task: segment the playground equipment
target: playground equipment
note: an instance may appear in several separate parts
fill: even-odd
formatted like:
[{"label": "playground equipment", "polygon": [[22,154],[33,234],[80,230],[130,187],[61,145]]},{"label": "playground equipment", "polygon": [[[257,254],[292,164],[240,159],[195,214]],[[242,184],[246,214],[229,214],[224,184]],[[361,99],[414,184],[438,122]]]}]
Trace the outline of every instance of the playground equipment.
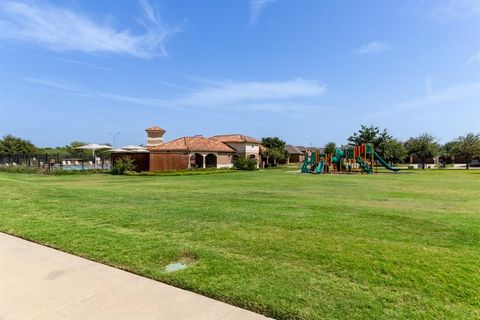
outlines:
[{"label": "playground equipment", "polygon": [[352,173],[361,173],[374,174],[375,159],[380,164],[387,169],[395,172],[400,170],[391,166],[375,152],[373,144],[368,143],[357,146],[347,146],[341,149],[337,147],[333,153],[322,153],[317,149],[313,151],[311,150],[308,151],[301,169],[301,173],[315,173],[319,174],[324,173],[335,173],[339,172]]}]

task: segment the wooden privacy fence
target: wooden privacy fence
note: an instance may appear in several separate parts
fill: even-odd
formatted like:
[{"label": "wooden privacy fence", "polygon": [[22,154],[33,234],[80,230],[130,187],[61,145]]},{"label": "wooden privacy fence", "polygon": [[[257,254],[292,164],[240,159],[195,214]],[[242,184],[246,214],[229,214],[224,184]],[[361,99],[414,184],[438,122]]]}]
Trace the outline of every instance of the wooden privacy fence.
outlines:
[{"label": "wooden privacy fence", "polygon": [[189,169],[190,158],[188,154],[174,153],[150,153],[150,171],[166,171],[181,170],[185,170]]},{"label": "wooden privacy fence", "polygon": [[120,159],[127,158],[129,158],[133,160],[134,168],[133,170],[138,172],[145,171],[149,171],[150,165],[150,160],[149,153],[145,152],[140,153],[132,152],[128,152],[122,153],[124,152],[120,153],[112,153],[111,156],[112,166],[114,166],[116,162]]}]

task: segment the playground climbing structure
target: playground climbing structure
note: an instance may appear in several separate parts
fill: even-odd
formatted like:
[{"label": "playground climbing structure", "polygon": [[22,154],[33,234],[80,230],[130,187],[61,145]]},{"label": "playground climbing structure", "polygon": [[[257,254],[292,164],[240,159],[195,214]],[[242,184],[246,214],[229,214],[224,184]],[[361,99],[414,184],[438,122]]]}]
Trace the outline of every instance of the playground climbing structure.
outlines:
[{"label": "playground climbing structure", "polygon": [[358,146],[348,146],[341,148],[337,148],[331,153],[327,153],[321,152],[317,149],[308,151],[301,169],[301,173],[314,173],[318,174],[329,173],[360,173],[373,174],[375,166],[381,165],[391,171],[396,172],[400,170],[391,166],[374,150],[374,146],[370,143],[366,143]]}]

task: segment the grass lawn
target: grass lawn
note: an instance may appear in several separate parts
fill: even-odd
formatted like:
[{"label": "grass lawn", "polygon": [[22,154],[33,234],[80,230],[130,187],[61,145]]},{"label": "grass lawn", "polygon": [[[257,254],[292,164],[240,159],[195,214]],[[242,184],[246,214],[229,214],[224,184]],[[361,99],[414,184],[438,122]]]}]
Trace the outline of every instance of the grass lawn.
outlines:
[{"label": "grass lawn", "polygon": [[[280,319],[298,319],[342,318],[355,319],[390,318],[467,319],[480,318],[480,171],[428,171],[417,173],[367,175],[302,175],[286,173],[282,169],[265,171],[191,176],[127,177],[102,174],[62,176],[47,176],[0,173],[0,230],[187,289]],[[163,266],[174,261],[185,261],[189,268],[166,274]]]}]

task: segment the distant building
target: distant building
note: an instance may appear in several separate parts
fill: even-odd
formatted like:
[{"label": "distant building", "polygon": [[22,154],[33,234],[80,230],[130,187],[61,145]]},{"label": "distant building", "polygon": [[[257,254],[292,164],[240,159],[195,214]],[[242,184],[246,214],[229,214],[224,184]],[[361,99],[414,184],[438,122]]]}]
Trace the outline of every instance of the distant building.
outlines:
[{"label": "distant building", "polygon": [[129,157],[134,160],[136,170],[162,171],[185,170],[197,168],[232,168],[236,157],[245,157],[254,158],[257,162],[257,167],[260,160],[259,149],[260,141],[251,137],[239,134],[218,135],[208,138],[200,135],[182,137],[164,143],[164,138],[165,130],[157,126],[145,130],[147,133],[147,146],[148,152],[143,154],[133,152],[117,154],[112,158],[112,163],[123,157]]},{"label": "distant building", "polygon": [[196,168],[229,168],[233,167],[233,157],[236,151],[227,145],[213,139],[200,136],[194,136],[192,137],[183,137],[149,148],[150,154],[150,171],[186,170]]},{"label": "distant building", "polygon": [[286,145],[286,149],[288,153],[288,156],[287,163],[292,163],[303,162],[305,158],[305,153],[298,148],[298,147],[291,145]]},{"label": "distant building", "polygon": [[260,158],[260,147],[261,141],[251,137],[239,134],[230,134],[226,135],[217,135],[210,138],[227,145],[235,150],[236,154],[234,155],[237,157],[247,157],[256,159],[258,165]]}]

